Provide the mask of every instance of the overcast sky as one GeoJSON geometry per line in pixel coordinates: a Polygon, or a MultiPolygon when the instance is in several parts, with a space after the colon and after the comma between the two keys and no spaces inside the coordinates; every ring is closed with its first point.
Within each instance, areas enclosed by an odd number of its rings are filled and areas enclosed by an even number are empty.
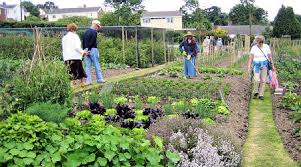
{"type": "MultiPolygon", "coordinates": [[[[256,0],[255,4],[258,6],[263,8],[268,11],[269,20],[273,20],[282,4],[293,7],[296,14],[301,14],[301,0],[256,0]]],[[[146,10],[151,11],[161,11],[178,10],[183,4],[183,0],[144,0],[143,4],[146,10]]],[[[85,4],[88,6],[100,6],[104,7],[104,0],[49,0],[56,3],[60,8],[77,7],[82,6],[85,4]]],[[[240,2],[240,0],[199,0],[201,8],[207,8],[213,6],[217,6],[221,7],[222,11],[228,13],[232,7],[236,4],[240,2]]],[[[0,2],[5,2],[9,4],[13,3],[17,3],[21,0],[0,0],[0,2]]],[[[48,0],[29,0],[36,4],[39,3],[43,3],[48,0]]]]}

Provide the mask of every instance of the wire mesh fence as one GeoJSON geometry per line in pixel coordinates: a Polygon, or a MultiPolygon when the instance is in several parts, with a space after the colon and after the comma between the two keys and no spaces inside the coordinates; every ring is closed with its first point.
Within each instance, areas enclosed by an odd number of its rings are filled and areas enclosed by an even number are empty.
{"type": "MultiPolygon", "coordinates": [[[[177,56],[177,43],[174,37],[174,31],[165,29],[141,27],[135,26],[131,27],[103,27],[98,34],[98,47],[100,51],[101,58],[100,59],[101,63],[106,63],[125,64],[129,66],[143,68],[163,64],[175,60],[177,56]]],[[[34,29],[28,28],[2,28],[0,31],[1,42],[0,40],[0,58],[23,59],[30,59],[34,51],[34,29]]],[[[43,52],[47,58],[62,59],[61,40],[66,33],[66,28],[56,27],[50,27],[46,28],[38,28],[42,34],[41,43],[43,50],[43,52]]],[[[87,28],[79,28],[78,33],[81,38],[87,28]]]]}

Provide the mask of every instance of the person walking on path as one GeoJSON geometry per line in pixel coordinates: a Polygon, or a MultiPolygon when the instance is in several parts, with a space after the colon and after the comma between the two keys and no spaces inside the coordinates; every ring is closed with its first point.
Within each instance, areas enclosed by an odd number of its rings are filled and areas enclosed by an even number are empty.
{"type": "Polygon", "coordinates": [[[85,61],[87,78],[87,83],[85,84],[89,85],[92,84],[91,67],[92,63],[93,64],[95,68],[96,78],[98,83],[102,83],[105,82],[105,81],[102,74],[101,67],[99,61],[99,51],[97,47],[97,32],[102,28],[101,24],[98,20],[94,20],[93,22],[92,20],[92,25],[89,29],[88,28],[84,34],[83,41],[83,48],[88,50],[91,53],[89,55],[85,57],[85,61]]]}
{"type": "Polygon", "coordinates": [[[66,65],[68,66],[69,72],[73,81],[73,85],[75,86],[77,80],[80,80],[81,84],[81,86],[84,86],[84,82],[86,77],[87,77],[85,72],[83,68],[82,59],[82,57],[87,55],[89,53],[81,48],[81,41],[78,35],[76,34],[77,28],[76,24],[69,24],[67,27],[67,33],[62,39],[63,59],[66,65]]]}
{"type": "Polygon", "coordinates": [[[258,98],[259,96],[259,99],[264,100],[264,96],[265,86],[266,85],[268,72],[269,62],[271,62],[272,64],[271,70],[275,71],[275,67],[273,63],[271,51],[269,46],[268,45],[263,42],[265,42],[265,38],[263,36],[259,36],[255,39],[257,44],[252,47],[248,63],[248,73],[253,76],[252,77],[254,80],[254,98],[258,98]]]}
{"type": "Polygon", "coordinates": [[[203,50],[204,56],[206,56],[207,57],[209,53],[210,41],[209,37],[207,35],[203,42],[203,50]]]}
{"type": "Polygon", "coordinates": [[[189,78],[197,76],[196,75],[196,71],[198,67],[195,65],[197,65],[196,60],[197,62],[197,56],[200,51],[200,49],[197,42],[195,40],[192,33],[190,32],[188,32],[185,36],[185,40],[180,44],[179,49],[182,54],[184,57],[184,72],[185,78],[189,78]]]}

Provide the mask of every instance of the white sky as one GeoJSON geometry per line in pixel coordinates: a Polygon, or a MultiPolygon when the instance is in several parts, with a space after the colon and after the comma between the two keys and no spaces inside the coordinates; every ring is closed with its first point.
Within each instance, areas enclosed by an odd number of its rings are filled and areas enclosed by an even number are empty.
{"type": "MultiPolygon", "coordinates": [[[[255,4],[260,7],[268,11],[269,20],[273,20],[282,4],[293,7],[296,14],[301,14],[301,0],[256,0],[255,4]]],[[[183,0],[144,0],[143,4],[146,10],[151,11],[161,11],[178,10],[183,4],[183,0]]],[[[100,6],[104,7],[104,0],[49,0],[55,2],[60,8],[77,7],[82,6],[85,4],[88,6],[100,6]]],[[[213,6],[217,6],[221,7],[222,11],[228,13],[232,7],[236,4],[240,2],[240,0],[199,0],[201,8],[207,8],[213,6]]],[[[0,0],[0,3],[5,2],[8,4],[20,3],[20,0],[0,0]]],[[[43,3],[48,0],[29,0],[36,4],[39,3],[43,3]]]]}

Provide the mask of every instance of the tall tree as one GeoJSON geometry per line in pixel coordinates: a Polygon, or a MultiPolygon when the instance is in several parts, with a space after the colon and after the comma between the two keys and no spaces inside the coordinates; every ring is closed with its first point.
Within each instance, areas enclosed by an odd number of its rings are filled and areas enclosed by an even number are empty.
{"type": "Polygon", "coordinates": [[[100,16],[100,20],[104,25],[111,26],[120,26],[139,25],[140,23],[140,18],[143,11],[144,7],[142,4],[143,0],[105,0],[105,4],[114,8],[114,12],[109,12],[104,14],[100,16]]]}
{"type": "Polygon", "coordinates": [[[34,16],[39,17],[40,13],[38,9],[32,2],[28,1],[23,1],[21,5],[22,5],[22,7],[26,9],[28,13],[29,11],[30,15],[34,16]]]}
{"type": "Polygon", "coordinates": [[[215,24],[213,25],[228,25],[228,15],[226,13],[222,13],[220,8],[216,6],[213,6],[204,10],[206,18],[211,22],[215,24]]]}
{"type": "Polygon", "coordinates": [[[205,17],[204,12],[199,6],[198,0],[184,0],[185,4],[180,8],[181,13],[182,11],[184,26],[186,28],[195,28],[199,30],[207,30],[211,28],[211,25],[207,18],[205,17]]]}
{"type": "Polygon", "coordinates": [[[254,24],[267,24],[267,13],[264,9],[256,7],[252,3],[248,3],[243,1],[241,1],[241,3],[236,5],[230,10],[229,17],[233,25],[249,25],[250,23],[250,12],[251,14],[251,23],[254,24]]]}
{"type": "Polygon", "coordinates": [[[301,24],[301,15],[296,14],[297,21],[298,20],[301,24]]]}
{"type": "Polygon", "coordinates": [[[50,1],[48,1],[43,4],[38,4],[37,6],[38,8],[50,10],[51,9],[57,9],[58,7],[59,6],[55,5],[55,3],[50,1]]]}
{"type": "Polygon", "coordinates": [[[278,38],[284,35],[290,35],[293,39],[301,37],[301,25],[299,21],[297,19],[295,14],[294,13],[293,8],[289,7],[282,6],[279,11],[274,21],[273,35],[278,38]]]}

